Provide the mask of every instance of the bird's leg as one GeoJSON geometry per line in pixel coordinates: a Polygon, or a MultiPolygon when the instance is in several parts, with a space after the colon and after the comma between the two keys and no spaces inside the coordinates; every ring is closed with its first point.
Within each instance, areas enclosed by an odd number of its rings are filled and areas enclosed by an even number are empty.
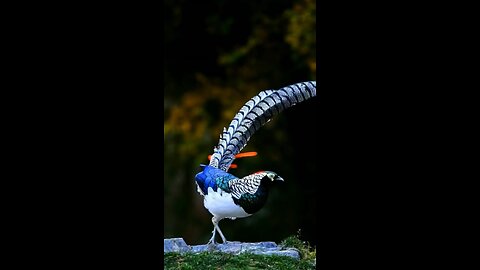
{"type": "Polygon", "coordinates": [[[223,243],[227,243],[227,241],[220,229],[218,225],[216,225],[216,228],[220,235],[222,239],[223,243]]]}
{"type": "Polygon", "coordinates": [[[213,244],[217,244],[215,242],[215,237],[216,229],[214,221],[214,218],[212,218],[212,223],[214,224],[214,228],[212,234],[213,234],[211,238],[208,242],[207,245],[213,244]]]}
{"type": "Polygon", "coordinates": [[[227,241],[222,232],[220,229],[218,224],[220,220],[218,220],[214,217],[213,216],[212,221],[214,225],[214,232],[215,230],[216,229],[220,235],[222,239],[223,243],[227,243],[227,241]]]}

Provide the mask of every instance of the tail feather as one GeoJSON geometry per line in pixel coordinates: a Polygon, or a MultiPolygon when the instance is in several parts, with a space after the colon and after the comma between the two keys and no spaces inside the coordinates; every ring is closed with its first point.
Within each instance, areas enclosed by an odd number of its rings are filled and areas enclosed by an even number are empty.
{"type": "Polygon", "coordinates": [[[294,84],[282,88],[278,90],[264,90],[249,100],[245,104],[235,116],[231,122],[228,128],[224,128],[220,136],[219,143],[215,148],[209,165],[220,169],[227,172],[235,157],[247,144],[252,135],[265,124],[282,111],[299,103],[316,96],[316,81],[309,81],[294,84]]]}

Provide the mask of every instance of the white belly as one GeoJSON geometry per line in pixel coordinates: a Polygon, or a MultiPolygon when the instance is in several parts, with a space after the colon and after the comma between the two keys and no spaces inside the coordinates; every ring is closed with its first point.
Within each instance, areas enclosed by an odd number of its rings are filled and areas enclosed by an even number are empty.
{"type": "Polygon", "coordinates": [[[210,213],[220,219],[227,218],[233,218],[231,219],[246,217],[250,216],[251,214],[246,213],[242,208],[234,203],[231,194],[225,192],[221,189],[217,187],[217,192],[213,191],[213,190],[210,186],[208,189],[208,195],[204,196],[204,204],[205,208],[209,210],[210,213]]]}

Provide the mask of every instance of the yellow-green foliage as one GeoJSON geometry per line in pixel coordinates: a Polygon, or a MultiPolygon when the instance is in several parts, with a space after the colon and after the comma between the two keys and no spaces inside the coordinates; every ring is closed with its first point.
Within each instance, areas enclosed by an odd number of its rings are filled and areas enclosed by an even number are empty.
{"type": "Polygon", "coordinates": [[[289,21],[288,28],[285,38],[286,42],[291,45],[291,47],[301,55],[306,57],[306,60],[312,72],[315,73],[316,69],[316,50],[314,49],[316,45],[316,4],[315,0],[303,0],[302,2],[296,3],[292,9],[285,12],[285,14],[289,21]]]}
{"type": "Polygon", "coordinates": [[[241,88],[221,85],[210,80],[203,75],[197,74],[197,78],[199,85],[197,88],[185,93],[181,98],[178,104],[173,105],[169,113],[169,117],[164,124],[164,130],[166,134],[177,134],[183,137],[185,144],[180,145],[179,155],[193,155],[199,151],[194,146],[206,141],[213,142],[212,138],[217,139],[224,126],[227,126],[234,116],[246,101],[246,97],[254,96],[261,85],[259,84],[253,84],[246,88],[241,88]],[[213,107],[218,114],[209,115],[209,107],[213,107]]]}

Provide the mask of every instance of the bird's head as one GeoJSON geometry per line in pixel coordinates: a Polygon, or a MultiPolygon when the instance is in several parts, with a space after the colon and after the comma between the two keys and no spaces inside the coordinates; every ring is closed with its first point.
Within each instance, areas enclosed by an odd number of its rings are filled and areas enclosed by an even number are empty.
{"type": "Polygon", "coordinates": [[[277,180],[278,181],[283,181],[285,180],[276,173],[271,171],[265,171],[266,175],[272,182],[277,180]]]}
{"type": "Polygon", "coordinates": [[[271,187],[284,182],[284,179],[277,174],[277,173],[270,171],[260,171],[253,174],[255,179],[257,177],[261,178],[260,183],[260,184],[263,188],[267,190],[271,187]]]}
{"type": "Polygon", "coordinates": [[[261,178],[262,185],[270,186],[272,184],[276,181],[280,181],[284,182],[284,179],[277,174],[277,173],[270,171],[259,171],[253,174],[255,175],[259,175],[261,178]]]}

